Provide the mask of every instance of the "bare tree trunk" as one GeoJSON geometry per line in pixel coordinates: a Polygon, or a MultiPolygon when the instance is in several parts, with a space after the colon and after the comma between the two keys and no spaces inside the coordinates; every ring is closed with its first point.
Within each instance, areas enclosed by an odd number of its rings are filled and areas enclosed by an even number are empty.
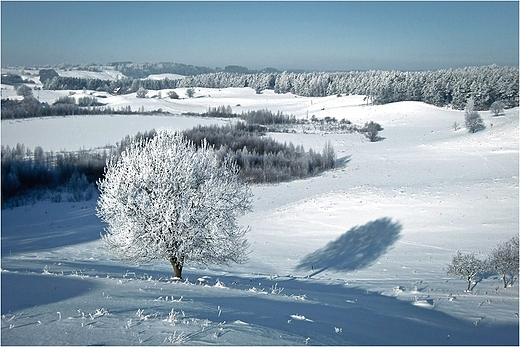
{"type": "Polygon", "coordinates": [[[507,281],[505,273],[503,276],[504,288],[507,288],[507,281]]]}
{"type": "Polygon", "coordinates": [[[470,292],[471,290],[471,284],[472,282],[471,277],[468,277],[468,284],[467,291],[470,292]]]}
{"type": "Polygon", "coordinates": [[[181,279],[182,277],[183,259],[183,257],[181,257],[180,261],[175,257],[170,257],[170,259],[169,260],[173,268],[174,272],[174,277],[177,278],[181,279]]]}

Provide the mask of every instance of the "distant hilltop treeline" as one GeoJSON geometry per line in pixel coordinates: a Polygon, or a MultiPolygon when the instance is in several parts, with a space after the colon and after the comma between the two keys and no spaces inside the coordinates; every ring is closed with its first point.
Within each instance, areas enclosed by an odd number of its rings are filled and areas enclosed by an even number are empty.
{"type": "Polygon", "coordinates": [[[280,72],[278,69],[268,67],[260,70],[251,70],[246,67],[235,65],[229,65],[222,69],[196,66],[178,63],[165,62],[153,63],[117,62],[112,62],[107,64],[126,76],[132,78],[144,78],[154,74],[163,74],[168,73],[189,76],[220,72],[243,73],[258,73],[265,72],[270,73],[275,72],[280,72]]]}
{"type": "MultiPolygon", "coordinates": [[[[502,67],[494,65],[480,67],[472,67],[431,71],[380,71],[322,72],[280,72],[275,69],[251,73],[245,68],[230,66],[224,71],[205,73],[196,73],[195,69],[193,74],[180,79],[164,79],[160,80],[129,77],[117,80],[104,80],[88,78],[60,77],[54,70],[40,70],[40,79],[45,89],[56,90],[93,90],[124,94],[137,92],[141,88],[149,90],[202,87],[211,88],[250,87],[260,93],[264,90],[273,90],[277,93],[291,93],[301,96],[321,97],[335,95],[366,95],[367,103],[382,104],[400,101],[420,101],[440,107],[450,106],[456,109],[464,109],[468,98],[473,98],[476,110],[488,110],[493,102],[502,101],[507,109],[519,105],[519,67],[502,67]]],[[[135,64],[114,63],[113,68],[133,76],[139,75],[134,71],[142,71],[142,76],[163,71],[174,71],[163,66],[162,71],[156,64],[153,69],[146,65],[142,68],[135,64]]]]}

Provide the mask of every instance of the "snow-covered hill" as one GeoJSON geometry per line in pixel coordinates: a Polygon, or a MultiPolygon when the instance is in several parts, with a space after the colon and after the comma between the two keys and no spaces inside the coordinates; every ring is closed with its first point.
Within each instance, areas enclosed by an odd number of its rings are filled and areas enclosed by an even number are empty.
{"type": "Polygon", "coordinates": [[[126,77],[122,73],[116,70],[112,69],[99,69],[95,71],[73,70],[63,70],[57,69],[58,76],[65,77],[88,78],[106,80],[116,80],[126,77]]]}
{"type": "MultiPolygon", "coordinates": [[[[240,221],[249,226],[250,262],[228,268],[204,267],[189,263],[184,270],[185,281],[171,281],[172,270],[167,262],[138,266],[113,262],[98,239],[103,226],[95,215],[95,201],[68,203],[43,202],[2,211],[2,344],[108,344],[127,345],[200,344],[283,345],[323,344],[400,345],[518,345],[518,286],[504,289],[497,275],[483,279],[467,294],[464,281],[446,276],[444,268],[456,251],[477,252],[483,259],[496,244],[518,234],[518,133],[519,108],[508,110],[498,118],[481,111],[486,129],[475,134],[453,129],[453,122],[463,124],[463,112],[439,108],[412,101],[379,106],[365,105],[362,96],[311,98],[268,92],[257,94],[250,88],[212,89],[196,88],[195,99],[138,99],[134,95],[108,96],[104,99],[110,106],[169,110],[175,115],[145,116],[102,116],[2,121],[2,144],[23,143],[30,148],[39,145],[48,150],[95,148],[119,141],[125,135],[160,127],[187,128],[199,123],[218,123],[224,121],[177,116],[184,112],[204,112],[211,106],[230,105],[235,112],[268,108],[301,117],[334,117],[360,124],[372,120],[383,125],[382,140],[373,144],[358,134],[269,134],[274,138],[321,151],[328,140],[346,165],[315,178],[274,185],[254,185],[254,210],[240,221]]],[[[64,92],[41,91],[40,98],[55,99],[64,92]]],[[[184,89],[176,92],[184,98],[184,89]]]]}

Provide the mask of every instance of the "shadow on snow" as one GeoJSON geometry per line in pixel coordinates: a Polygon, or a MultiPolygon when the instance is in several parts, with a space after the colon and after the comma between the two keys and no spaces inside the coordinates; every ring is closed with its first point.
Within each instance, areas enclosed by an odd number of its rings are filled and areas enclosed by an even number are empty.
{"type": "Polygon", "coordinates": [[[304,257],[297,266],[297,270],[314,270],[311,277],[320,273],[326,270],[345,271],[353,271],[367,267],[374,263],[381,255],[385,254],[390,247],[399,239],[402,226],[399,222],[394,222],[389,218],[381,218],[361,226],[356,226],[322,248],[304,257]]]}
{"type": "MultiPolygon", "coordinates": [[[[279,278],[271,280],[257,278],[248,284],[244,278],[233,278],[219,277],[226,282],[233,280],[242,291],[236,291],[219,288],[207,288],[213,290],[214,294],[189,297],[199,306],[187,306],[186,310],[191,316],[212,321],[243,322],[260,334],[266,330],[281,337],[279,344],[294,344],[299,339],[302,344],[308,336],[310,345],[518,345],[518,325],[482,323],[477,326],[471,322],[458,319],[439,311],[417,307],[409,302],[367,291],[360,288],[345,287],[341,284],[324,283],[310,279],[287,279],[279,278]],[[247,286],[258,285],[258,280],[266,289],[275,285],[283,289],[282,294],[258,293],[247,290],[247,286]],[[199,311],[200,306],[205,308],[199,311]]],[[[239,344],[249,344],[242,339],[239,344]]],[[[235,331],[230,331],[228,335],[233,335],[235,331]]],[[[224,334],[228,327],[224,326],[224,334]]],[[[220,342],[226,344],[225,339],[220,342]]]]}
{"type": "Polygon", "coordinates": [[[17,254],[25,252],[32,252],[53,249],[76,244],[98,240],[103,226],[101,222],[94,212],[94,208],[68,210],[64,208],[60,210],[61,204],[51,204],[45,209],[31,211],[31,219],[34,223],[27,221],[27,214],[22,213],[26,209],[2,210],[1,231],[1,249],[2,257],[12,254],[17,254]]]}
{"type": "MultiPolygon", "coordinates": [[[[164,326],[164,320],[174,307],[175,312],[182,312],[178,323],[202,324],[208,322],[207,329],[199,327],[195,334],[189,334],[188,344],[200,344],[215,343],[214,334],[218,334],[218,344],[225,345],[300,344],[307,343],[316,345],[518,345],[518,324],[493,324],[491,320],[476,325],[471,322],[455,318],[437,310],[418,307],[409,302],[339,283],[304,278],[286,277],[269,278],[262,276],[235,275],[223,273],[211,277],[205,276],[206,281],[201,285],[197,279],[202,275],[197,269],[187,270],[190,281],[170,281],[171,274],[166,267],[159,269],[149,269],[112,265],[98,265],[94,262],[71,262],[60,265],[67,268],[75,265],[86,270],[85,276],[80,279],[54,273],[49,275],[40,274],[2,273],[2,314],[69,300],[74,297],[79,297],[64,307],[76,305],[86,311],[104,306],[111,313],[111,317],[123,322],[135,318],[135,311],[145,308],[147,314],[157,315],[157,321],[149,320],[150,327],[157,325],[164,326]],[[174,295],[177,301],[173,302],[157,299],[166,295],[174,295]],[[224,285],[217,286],[218,280],[224,285]],[[87,293],[85,299],[79,298],[87,293]]],[[[164,336],[158,334],[149,344],[163,344],[164,336]]]]}
{"type": "Polygon", "coordinates": [[[93,289],[96,285],[93,281],[61,276],[1,272],[1,289],[2,293],[1,300],[1,313],[4,314],[37,306],[63,301],[70,298],[78,296],[93,289]]]}

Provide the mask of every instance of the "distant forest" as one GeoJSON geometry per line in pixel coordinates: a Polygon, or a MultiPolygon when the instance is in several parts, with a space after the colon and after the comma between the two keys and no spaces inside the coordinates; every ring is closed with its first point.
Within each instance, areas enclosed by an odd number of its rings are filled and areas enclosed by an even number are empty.
{"type": "MultiPolygon", "coordinates": [[[[192,73],[184,78],[156,80],[137,78],[129,78],[117,80],[105,80],[54,76],[43,81],[45,90],[80,90],[84,89],[126,94],[136,92],[141,88],[152,90],[201,87],[214,88],[241,87],[250,87],[260,93],[264,90],[273,90],[277,93],[293,93],[300,96],[319,97],[335,95],[367,95],[367,103],[382,104],[400,101],[420,101],[440,107],[449,106],[460,110],[464,108],[469,97],[473,97],[476,110],[488,110],[493,102],[502,101],[507,109],[519,105],[519,69],[515,67],[502,67],[494,65],[479,67],[473,67],[432,71],[364,71],[340,72],[280,72],[270,69],[260,72],[248,73],[246,68],[229,66],[226,71],[203,73],[204,69],[194,67],[192,73]]],[[[133,64],[114,63],[117,69],[132,76],[142,76],[163,71],[176,71],[171,69],[143,68],[133,64]]]]}
{"type": "Polygon", "coordinates": [[[208,67],[203,67],[178,63],[167,62],[149,63],[117,62],[113,62],[108,64],[126,76],[132,78],[145,78],[153,74],[163,74],[168,73],[188,76],[213,73],[218,72],[247,73],[270,72],[280,72],[273,68],[265,68],[259,71],[251,70],[246,67],[235,65],[231,65],[227,66],[223,69],[217,68],[213,69],[208,67]]]}
{"type": "Polygon", "coordinates": [[[137,110],[132,110],[129,105],[115,109],[99,102],[97,98],[86,96],[77,101],[72,97],[62,97],[58,99],[51,105],[45,102],[41,102],[33,97],[26,97],[22,100],[1,99],[1,119],[18,119],[38,117],[48,117],[78,115],[96,115],[107,114],[105,115],[122,114],[126,115],[133,114],[155,114],[162,113],[161,109],[151,111],[137,110]]]}

